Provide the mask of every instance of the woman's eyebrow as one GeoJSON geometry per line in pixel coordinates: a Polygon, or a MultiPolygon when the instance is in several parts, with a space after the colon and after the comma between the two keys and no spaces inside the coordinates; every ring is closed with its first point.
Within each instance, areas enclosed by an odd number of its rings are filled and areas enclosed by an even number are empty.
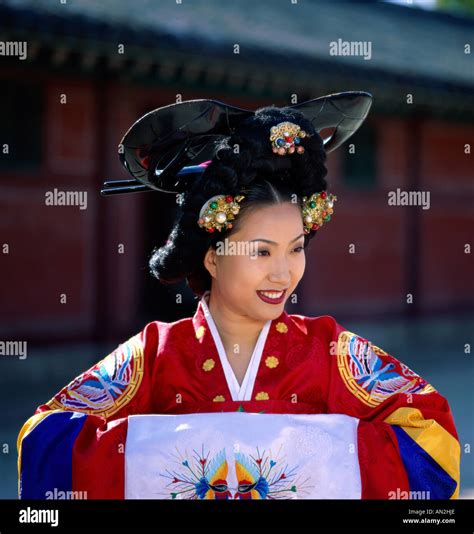
{"type": "MultiPolygon", "coordinates": [[[[257,238],[250,241],[251,242],[261,241],[267,243],[275,245],[277,245],[279,244],[273,241],[261,238],[257,238]]],[[[302,237],[304,237],[304,234],[301,234],[289,242],[292,243],[302,237]]]]}

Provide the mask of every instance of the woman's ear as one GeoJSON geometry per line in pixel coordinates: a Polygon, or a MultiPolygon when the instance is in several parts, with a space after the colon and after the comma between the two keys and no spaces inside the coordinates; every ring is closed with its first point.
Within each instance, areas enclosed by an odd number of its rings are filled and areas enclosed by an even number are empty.
{"type": "Polygon", "coordinates": [[[210,274],[212,278],[216,278],[216,268],[217,270],[216,261],[216,250],[211,247],[209,247],[204,258],[204,265],[210,274]]]}

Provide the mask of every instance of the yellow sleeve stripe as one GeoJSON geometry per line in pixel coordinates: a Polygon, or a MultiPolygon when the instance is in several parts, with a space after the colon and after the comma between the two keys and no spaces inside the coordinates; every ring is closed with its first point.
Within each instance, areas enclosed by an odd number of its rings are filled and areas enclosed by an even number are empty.
{"type": "Polygon", "coordinates": [[[414,408],[402,407],[396,410],[385,419],[384,422],[402,427],[404,431],[444,469],[452,479],[456,481],[456,489],[450,499],[457,499],[459,495],[460,469],[460,445],[457,439],[433,419],[424,419],[420,410],[414,408]]]}

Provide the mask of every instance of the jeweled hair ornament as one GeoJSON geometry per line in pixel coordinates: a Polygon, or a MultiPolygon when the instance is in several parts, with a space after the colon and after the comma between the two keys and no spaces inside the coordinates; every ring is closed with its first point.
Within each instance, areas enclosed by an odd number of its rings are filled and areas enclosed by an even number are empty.
{"type": "Polygon", "coordinates": [[[203,206],[200,211],[198,223],[200,227],[206,229],[209,233],[213,233],[216,229],[221,232],[223,230],[230,230],[233,226],[232,222],[240,210],[239,202],[246,197],[239,195],[234,197],[229,195],[215,195],[208,200],[203,206]]]}
{"type": "Polygon", "coordinates": [[[332,216],[334,203],[338,198],[334,195],[324,191],[311,195],[308,199],[306,196],[302,198],[303,205],[302,210],[302,214],[305,234],[319,230],[324,223],[330,221],[332,216]]]}
{"type": "MultiPolygon", "coordinates": [[[[234,196],[221,194],[213,196],[204,203],[199,214],[198,225],[211,234],[216,230],[220,232],[232,229],[234,220],[240,210],[239,203],[246,197],[242,195],[234,196]]],[[[323,224],[331,219],[334,202],[338,199],[335,195],[322,191],[302,198],[302,215],[305,234],[319,230],[323,224]]],[[[270,140],[273,152],[285,156],[296,152],[300,154],[304,153],[304,147],[300,146],[295,147],[307,134],[301,129],[299,125],[291,122],[286,121],[270,127],[270,140]]]]}
{"type": "Polygon", "coordinates": [[[305,150],[303,146],[300,145],[301,139],[305,138],[308,134],[300,128],[300,126],[291,122],[286,121],[280,123],[275,126],[271,127],[270,134],[270,140],[272,144],[272,148],[273,152],[279,155],[285,155],[294,153],[295,151],[299,154],[303,154],[305,150]]]}

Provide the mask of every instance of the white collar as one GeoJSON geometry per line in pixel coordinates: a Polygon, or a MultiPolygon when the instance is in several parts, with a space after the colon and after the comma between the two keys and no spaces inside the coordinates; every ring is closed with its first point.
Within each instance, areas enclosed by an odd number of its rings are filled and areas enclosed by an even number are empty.
{"type": "Polygon", "coordinates": [[[272,320],[267,321],[261,331],[241,385],[240,386],[226,355],[224,347],[218,331],[209,309],[207,299],[210,294],[209,290],[202,295],[201,302],[204,314],[214,340],[224,372],[229,390],[234,401],[244,401],[251,400],[254,386],[263,351],[272,320]]]}

